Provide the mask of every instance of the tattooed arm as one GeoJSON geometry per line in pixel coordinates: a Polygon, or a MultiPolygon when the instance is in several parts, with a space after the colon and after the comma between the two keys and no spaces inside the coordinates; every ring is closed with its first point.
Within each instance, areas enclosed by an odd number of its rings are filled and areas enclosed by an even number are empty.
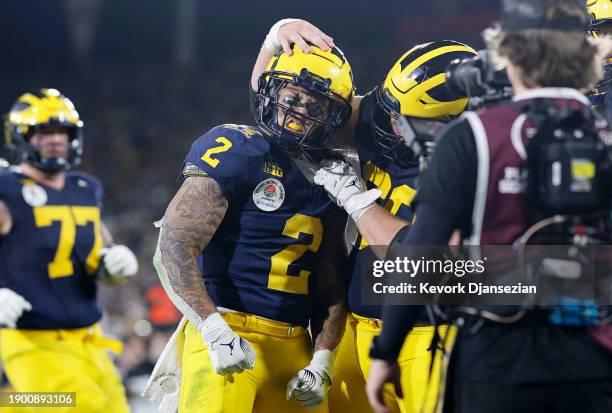
{"type": "Polygon", "coordinates": [[[344,259],[343,242],[338,235],[343,233],[343,226],[346,216],[342,214],[331,221],[327,226],[320,252],[316,283],[317,295],[315,300],[316,304],[311,321],[312,334],[315,339],[314,352],[310,364],[298,372],[289,382],[287,386],[287,400],[295,399],[304,406],[311,408],[318,406],[324,401],[329,387],[332,383],[334,357],[334,351],[341,339],[344,331],[346,320],[346,290],[341,270],[344,259]]]}
{"type": "Polygon", "coordinates": [[[336,217],[328,224],[320,252],[316,283],[317,296],[315,301],[316,303],[311,322],[312,333],[315,340],[314,350],[334,350],[339,343],[344,332],[347,311],[346,298],[346,287],[342,270],[345,259],[341,236],[344,232],[344,225],[347,217],[343,214],[336,217]]]}
{"type": "Polygon", "coordinates": [[[216,312],[216,307],[209,296],[197,265],[196,258],[208,244],[224,217],[228,204],[219,186],[213,179],[205,177],[187,177],[166,210],[163,221],[163,228],[159,241],[161,261],[166,271],[168,282],[172,290],[201,320],[205,320],[211,314],[216,312]]]}
{"type": "Polygon", "coordinates": [[[221,375],[241,372],[254,367],[255,355],[250,343],[236,334],[218,312],[207,291],[195,259],[208,244],[222,221],[228,207],[228,203],[219,185],[214,179],[202,176],[188,176],[168,207],[164,216],[154,263],[163,285],[172,301],[201,334],[208,351],[214,370],[221,375]]]}

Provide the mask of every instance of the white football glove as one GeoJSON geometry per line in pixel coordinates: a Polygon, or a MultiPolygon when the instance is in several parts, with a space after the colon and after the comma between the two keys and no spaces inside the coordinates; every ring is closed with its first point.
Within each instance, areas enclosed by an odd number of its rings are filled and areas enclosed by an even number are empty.
{"type": "Polygon", "coordinates": [[[138,262],[136,257],[130,249],[123,244],[101,249],[101,255],[104,267],[109,277],[111,282],[118,282],[122,281],[127,277],[133,277],[138,271],[138,262]]]}
{"type": "Polygon", "coordinates": [[[298,372],[289,382],[287,386],[287,400],[296,399],[303,407],[314,408],[320,405],[325,399],[329,387],[332,383],[332,375],[334,355],[330,350],[319,350],[314,353],[310,364],[306,367],[298,372]]]}
{"type": "Polygon", "coordinates": [[[279,30],[283,25],[294,22],[300,20],[293,18],[288,18],[286,19],[282,19],[280,20],[272,26],[269,32],[266,36],[264,43],[264,47],[273,54],[275,54],[282,51],[282,46],[279,41],[277,36],[279,30]]]}
{"type": "Polygon", "coordinates": [[[20,295],[9,289],[5,288],[0,288],[0,326],[4,326],[10,328],[15,328],[17,320],[20,318],[24,311],[32,311],[32,305],[20,295]]]}
{"type": "Polygon", "coordinates": [[[239,373],[246,369],[253,370],[255,364],[256,354],[249,342],[235,333],[219,313],[213,313],[205,319],[200,332],[208,347],[208,351],[215,372],[221,375],[239,373]]]}
{"type": "Polygon", "coordinates": [[[315,183],[324,187],[331,199],[338,205],[344,208],[355,222],[367,211],[371,208],[375,206],[375,201],[381,196],[381,192],[377,189],[368,190],[365,184],[349,164],[342,162],[336,162],[328,166],[319,169],[316,173],[314,179],[315,183]]]}

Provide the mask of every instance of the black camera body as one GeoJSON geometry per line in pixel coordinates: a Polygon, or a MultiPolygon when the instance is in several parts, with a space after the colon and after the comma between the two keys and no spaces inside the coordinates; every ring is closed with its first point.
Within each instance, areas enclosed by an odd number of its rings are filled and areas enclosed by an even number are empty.
{"type": "Polygon", "coordinates": [[[472,58],[462,59],[457,59],[451,62],[446,70],[447,87],[455,92],[463,94],[469,97],[468,110],[472,110],[480,108],[488,104],[508,99],[512,96],[513,92],[505,70],[498,70],[493,63],[491,52],[485,49],[478,52],[478,55],[472,58]]]}
{"type": "Polygon", "coordinates": [[[573,214],[592,214],[610,209],[610,190],[612,185],[610,148],[603,138],[605,131],[598,129],[598,117],[591,108],[584,106],[579,108],[573,107],[568,103],[562,106],[552,106],[545,101],[537,99],[526,106],[520,108],[534,124],[536,132],[530,138],[527,147],[527,165],[528,173],[527,192],[530,208],[536,219],[554,215],[573,214]]]}

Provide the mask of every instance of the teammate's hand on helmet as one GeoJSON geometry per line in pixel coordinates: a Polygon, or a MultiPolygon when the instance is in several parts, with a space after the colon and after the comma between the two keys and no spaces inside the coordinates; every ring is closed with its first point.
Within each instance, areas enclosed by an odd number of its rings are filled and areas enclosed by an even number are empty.
{"type": "Polygon", "coordinates": [[[236,373],[240,373],[246,369],[252,370],[255,364],[256,354],[249,342],[236,334],[222,317],[219,313],[213,313],[205,319],[200,331],[207,346],[209,355],[215,372],[221,375],[236,373]]]}
{"type": "Polygon", "coordinates": [[[303,406],[310,408],[314,408],[320,405],[325,399],[329,387],[332,383],[331,379],[332,375],[333,357],[333,353],[329,350],[320,350],[314,353],[310,364],[306,367],[298,372],[289,382],[287,386],[287,401],[295,399],[303,406]]]}
{"type": "Polygon", "coordinates": [[[134,276],[138,271],[138,262],[133,252],[127,247],[123,245],[116,245],[111,247],[101,249],[101,255],[103,264],[110,281],[113,283],[122,281],[129,277],[134,276]]]}
{"type": "Polygon", "coordinates": [[[282,50],[288,55],[292,55],[291,44],[297,44],[305,53],[310,53],[311,49],[309,43],[320,48],[325,51],[334,46],[333,38],[325,34],[315,26],[305,20],[295,19],[282,19],[272,26],[265,40],[264,45],[269,52],[276,54],[282,50]]]}
{"type": "Polygon", "coordinates": [[[377,189],[367,190],[365,183],[357,175],[354,170],[349,164],[342,162],[335,162],[323,167],[316,172],[314,179],[315,183],[324,187],[331,199],[341,207],[343,207],[355,222],[368,210],[374,206],[375,200],[379,198],[382,193],[377,189]]]}
{"type": "Polygon", "coordinates": [[[32,305],[20,295],[7,288],[0,288],[0,326],[4,326],[15,329],[17,320],[20,318],[24,311],[32,311],[32,305]]]}

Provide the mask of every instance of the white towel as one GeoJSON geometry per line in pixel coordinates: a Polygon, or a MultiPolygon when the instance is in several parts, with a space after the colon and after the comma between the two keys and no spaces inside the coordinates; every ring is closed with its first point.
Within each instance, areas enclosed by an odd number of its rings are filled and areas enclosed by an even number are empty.
{"type": "Polygon", "coordinates": [[[158,410],[163,413],[176,413],[178,409],[182,372],[182,358],[185,339],[184,330],[187,320],[184,316],[160,356],[142,395],[147,399],[155,402],[159,402],[158,410]]]}

